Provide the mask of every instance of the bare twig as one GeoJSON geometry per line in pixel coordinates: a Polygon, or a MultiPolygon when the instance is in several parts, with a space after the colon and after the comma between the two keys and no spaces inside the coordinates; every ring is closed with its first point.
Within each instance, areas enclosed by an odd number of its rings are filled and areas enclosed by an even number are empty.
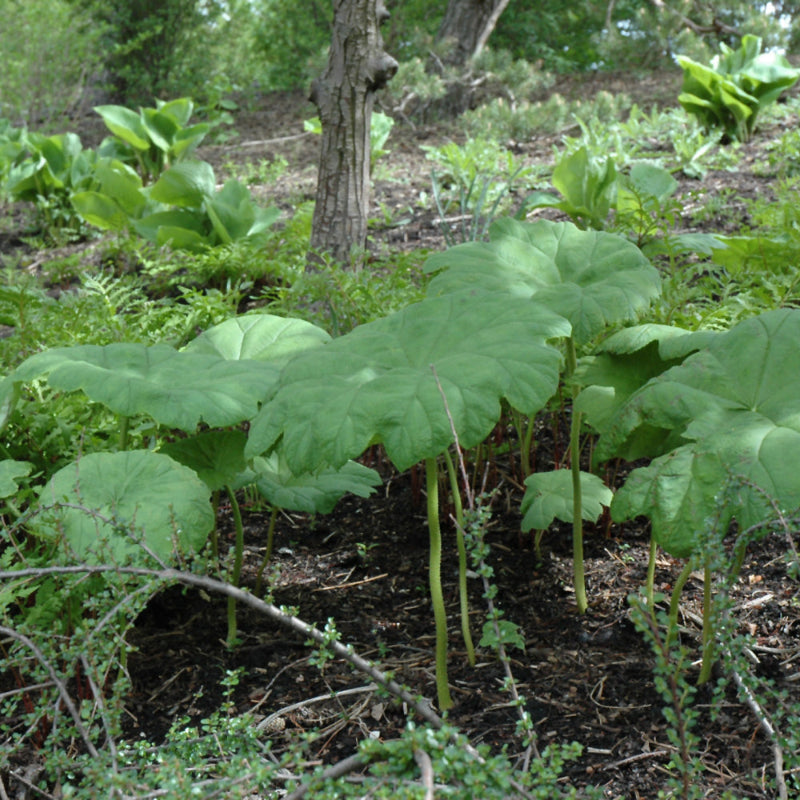
{"type": "Polygon", "coordinates": [[[259,730],[269,729],[276,720],[285,715],[301,708],[304,708],[310,705],[340,697],[369,692],[374,692],[377,688],[376,684],[370,684],[365,686],[348,689],[309,698],[287,706],[282,708],[266,717],[257,724],[256,729],[259,730]]]}
{"type": "Polygon", "coordinates": [[[425,796],[424,800],[434,800],[434,774],[432,762],[428,753],[420,749],[415,749],[414,754],[415,761],[420,768],[422,784],[425,788],[425,796]]]}
{"type": "Polygon", "coordinates": [[[237,150],[246,147],[254,147],[281,143],[306,138],[313,135],[313,131],[306,131],[302,133],[269,139],[257,140],[253,140],[245,142],[239,142],[234,144],[208,145],[203,149],[237,150]]]}
{"type": "MultiPolygon", "coordinates": [[[[222,594],[250,607],[281,625],[289,628],[320,645],[327,647],[358,670],[366,674],[382,688],[408,705],[437,730],[445,723],[433,710],[429,702],[423,698],[412,695],[410,691],[392,679],[368,661],[354,652],[352,648],[337,641],[332,641],[315,627],[270,603],[264,601],[244,590],[216,579],[168,568],[162,570],[110,565],[77,565],[36,568],[0,572],[0,581],[19,577],[61,574],[101,574],[111,572],[159,579],[167,583],[180,583],[201,588],[211,592],[222,594]]],[[[13,636],[20,636],[10,629],[0,628],[0,633],[6,631],[13,636]]]]}
{"type": "MultiPolygon", "coordinates": [[[[334,779],[348,774],[366,765],[367,761],[359,754],[355,754],[340,761],[323,771],[320,776],[314,780],[314,784],[322,781],[334,779]]],[[[313,784],[307,783],[301,785],[283,798],[283,800],[301,800],[309,790],[313,784]]]]}
{"type": "Polygon", "coordinates": [[[111,765],[114,775],[118,773],[117,747],[106,712],[105,706],[102,694],[98,689],[93,677],[89,662],[85,655],[81,654],[80,659],[83,669],[85,678],[88,682],[99,714],[103,724],[106,734],[106,742],[111,758],[111,765]]]}
{"type": "MultiPolygon", "coordinates": [[[[757,699],[743,680],[738,671],[734,668],[731,672],[733,679],[744,698],[746,703],[751,710],[772,744],[775,772],[775,777],[779,800],[788,800],[788,792],[785,780],[783,752],[781,747],[778,733],[767,712],[762,708],[757,699]]],[[[726,657],[732,660],[728,652],[726,657]]]]}

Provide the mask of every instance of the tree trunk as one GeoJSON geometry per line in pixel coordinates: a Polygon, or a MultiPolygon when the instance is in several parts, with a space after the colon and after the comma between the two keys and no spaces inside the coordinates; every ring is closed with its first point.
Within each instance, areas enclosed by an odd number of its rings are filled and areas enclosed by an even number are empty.
{"type": "Polygon", "coordinates": [[[453,48],[445,59],[445,63],[462,67],[470,59],[478,55],[485,45],[500,16],[511,0],[449,0],[445,14],[437,35],[438,40],[452,40],[453,48]]]}
{"type": "Polygon", "coordinates": [[[383,41],[378,26],[390,16],[382,0],[334,0],[334,19],[329,59],[323,74],[312,85],[310,98],[317,106],[322,126],[322,137],[315,210],[312,223],[311,251],[328,253],[339,262],[350,263],[352,250],[365,248],[370,194],[370,128],[375,91],[384,86],[397,70],[398,63],[383,50],[383,41]]]}

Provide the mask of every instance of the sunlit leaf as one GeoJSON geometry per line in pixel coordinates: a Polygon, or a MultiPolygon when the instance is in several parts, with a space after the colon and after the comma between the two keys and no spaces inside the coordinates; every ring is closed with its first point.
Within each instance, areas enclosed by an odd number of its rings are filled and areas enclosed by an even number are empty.
{"type": "Polygon", "coordinates": [[[505,218],[494,223],[490,229],[491,243],[472,242],[456,246],[429,258],[425,266],[427,272],[444,270],[431,281],[429,294],[443,294],[468,289],[507,293],[530,298],[569,320],[577,344],[586,343],[611,324],[635,319],[660,292],[659,274],[635,245],[614,234],[594,231],[582,231],[570,223],[555,223],[544,220],[529,224],[505,218]]]}
{"type": "Polygon", "coordinates": [[[463,446],[474,446],[488,434],[500,415],[502,398],[526,414],[536,413],[555,392],[562,357],[546,340],[569,334],[569,326],[563,318],[524,300],[501,295],[463,293],[425,300],[379,320],[361,326],[326,345],[298,355],[284,368],[276,395],[264,405],[251,426],[248,453],[257,456],[270,448],[281,435],[288,465],[294,472],[315,471],[325,465],[337,466],[359,455],[373,440],[382,442],[390,459],[401,469],[440,453],[453,441],[448,410],[463,446]],[[447,401],[447,410],[432,369],[436,371],[447,401]]]}

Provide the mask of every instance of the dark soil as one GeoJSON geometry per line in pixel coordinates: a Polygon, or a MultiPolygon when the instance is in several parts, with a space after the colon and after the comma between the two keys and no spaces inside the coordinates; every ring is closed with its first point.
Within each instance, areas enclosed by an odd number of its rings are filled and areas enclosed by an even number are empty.
{"type": "MultiPolygon", "coordinates": [[[[573,602],[570,532],[555,526],[545,537],[540,561],[528,536],[520,533],[520,484],[512,463],[503,474],[498,476],[489,541],[502,610],[525,634],[525,651],[512,651],[514,673],[536,725],[540,744],[581,742],[584,754],[565,771],[571,785],[603,787],[604,796],[654,799],[664,787],[674,749],[662,712],[665,701],[654,688],[652,651],[632,623],[627,597],[644,585],[650,535],[644,525],[588,527],[585,542],[590,611],[579,616],[573,602]]],[[[243,668],[235,696],[236,708],[262,719],[273,715],[270,735],[277,751],[290,746],[299,733],[317,729],[311,756],[330,763],[350,755],[363,737],[395,738],[406,724],[403,709],[369,692],[312,699],[363,686],[370,681],[336,660],[321,672],[309,663],[309,649],[301,638],[244,608],[239,611],[241,645],[231,652],[226,647],[225,599],[173,588],[152,599],[131,633],[129,666],[133,686],[128,705],[127,736],[161,740],[174,720],[187,716],[196,722],[216,710],[222,700],[220,681],[227,669],[243,668]]],[[[427,589],[428,537],[419,475],[386,471],[384,485],[371,500],[345,499],[325,518],[283,513],[279,518],[271,590],[276,604],[296,607],[302,620],[322,625],[332,616],[345,642],[419,693],[434,698],[433,623],[427,589]]],[[[785,542],[767,539],[750,551],[733,595],[735,623],[756,640],[754,669],[800,703],[800,593],[783,569],[785,542]]],[[[302,120],[315,112],[300,95],[267,97],[237,123],[237,142],[205,148],[200,154],[221,170],[226,163],[286,157],[291,167],[275,186],[252,188],[286,208],[313,197],[318,139],[302,132],[302,120]]],[[[696,699],[704,797],[719,799],[726,790],[740,797],[772,799],[773,754],[752,711],[729,690],[725,702],[711,709],[709,692],[701,688],[696,699]]],[[[450,626],[450,676],[455,706],[449,716],[474,742],[518,752],[515,712],[501,688],[502,670],[494,654],[481,647],[476,667],[468,666],[459,634],[454,533],[447,528],[443,575],[450,626]]],[[[413,129],[398,124],[392,135],[386,171],[377,173],[374,202],[409,223],[373,232],[374,247],[436,249],[444,243],[434,214],[417,206],[420,191],[430,191],[429,165],[418,145],[441,143],[451,132],[435,125],[413,129]]],[[[599,89],[626,90],[644,107],[676,97],[679,75],[631,81],[623,77],[563,82],[555,90],[586,94],[599,89]]],[[[743,171],[709,174],[703,182],[684,180],[696,209],[728,186],[740,197],[769,197],[771,180],[743,171]]],[[[680,606],[683,642],[699,660],[699,619],[702,612],[702,574],[690,579],[680,606]]],[[[244,584],[251,586],[266,545],[268,513],[245,508],[246,549],[244,584]]],[[[556,135],[514,145],[521,157],[550,160],[556,135]]],[[[668,594],[682,565],[663,555],[657,562],[656,590],[668,594]]],[[[478,580],[470,581],[472,626],[478,640],[486,612],[478,580]]],[[[8,252],[22,246],[18,233],[4,229],[0,250],[8,252]]],[[[732,231],[745,222],[730,207],[724,223],[732,231]]],[[[221,510],[222,531],[231,529],[229,511],[221,510]]],[[[542,446],[541,469],[552,456],[552,447],[542,446]]],[[[751,162],[758,156],[758,142],[747,146],[751,162]]]]}
{"type": "MultiPolygon", "coordinates": [[[[631,622],[627,597],[643,586],[648,555],[647,530],[631,528],[610,539],[601,529],[587,531],[586,561],[590,611],[579,616],[573,603],[570,538],[567,530],[548,532],[539,564],[529,537],[520,534],[519,493],[510,480],[501,483],[489,539],[501,607],[525,634],[525,651],[513,651],[513,670],[536,726],[541,745],[579,741],[584,755],[565,771],[572,784],[601,786],[608,797],[653,798],[663,786],[673,750],[661,710],[665,702],[654,689],[652,652],[631,622]]],[[[333,662],[321,673],[308,663],[309,650],[301,639],[253,613],[240,612],[242,645],[233,653],[225,649],[225,601],[175,589],[156,597],[138,621],[130,641],[137,651],[129,659],[134,688],[130,701],[130,732],[159,741],[175,718],[187,715],[196,720],[212,712],[223,699],[219,682],[226,669],[244,668],[236,696],[237,707],[261,717],[278,715],[273,741],[279,751],[301,732],[317,727],[312,756],[327,763],[347,757],[364,736],[396,737],[406,723],[402,710],[369,693],[326,699],[283,712],[288,706],[369,683],[344,663],[333,662]]],[[[345,499],[330,516],[312,520],[289,514],[280,519],[273,602],[296,607],[302,620],[322,625],[332,616],[344,641],[418,692],[434,698],[433,623],[427,592],[427,533],[424,502],[415,493],[411,475],[391,477],[373,500],[345,499]]],[[[735,616],[741,629],[756,637],[757,670],[797,699],[800,617],[797,585],[784,576],[781,541],[766,541],[750,554],[735,590],[735,616]]],[[[740,797],[773,798],[761,781],[772,773],[772,753],[752,712],[730,692],[712,720],[709,691],[701,689],[696,700],[705,797],[719,797],[725,789],[740,797]]],[[[481,647],[476,667],[468,666],[459,631],[454,534],[450,529],[444,556],[444,578],[451,636],[449,669],[455,707],[448,717],[475,741],[518,751],[514,731],[517,718],[500,686],[503,674],[495,656],[481,647]]],[[[681,609],[685,643],[699,660],[699,619],[702,612],[702,574],[695,574],[684,593],[681,609]]],[[[266,516],[256,512],[247,516],[247,581],[252,579],[265,547],[266,516]]],[[[668,594],[682,565],[663,555],[658,561],[656,590],[668,594]]],[[[470,581],[472,628],[479,636],[486,610],[478,580],[470,581]]]]}

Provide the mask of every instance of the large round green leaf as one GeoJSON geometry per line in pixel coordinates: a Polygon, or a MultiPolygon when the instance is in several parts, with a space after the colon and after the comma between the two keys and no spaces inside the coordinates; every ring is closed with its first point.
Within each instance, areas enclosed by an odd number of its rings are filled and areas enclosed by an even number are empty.
{"type": "Polygon", "coordinates": [[[78,462],[56,472],[42,491],[39,500],[43,512],[32,519],[31,526],[37,535],[58,541],[69,556],[92,563],[114,561],[142,560],[147,558],[142,545],[163,560],[169,561],[174,553],[191,554],[202,548],[214,523],[209,489],[192,470],[161,454],[149,451],[128,451],[119,453],[101,453],[86,455],[78,462]]]}
{"type": "Polygon", "coordinates": [[[229,319],[204,332],[185,347],[184,352],[212,354],[230,360],[252,359],[269,361],[273,363],[283,363],[296,353],[330,341],[330,336],[322,329],[304,320],[287,318],[266,314],[254,314],[229,319]]]}
{"type": "Polygon", "coordinates": [[[586,343],[611,324],[635,319],[660,292],[660,279],[657,271],[635,245],[620,236],[603,232],[581,230],[571,223],[556,223],[544,220],[529,224],[505,217],[494,223],[490,229],[491,243],[473,242],[459,245],[430,257],[424,268],[429,272],[444,270],[430,283],[429,294],[445,294],[466,289],[508,293],[531,298],[565,317],[572,324],[572,334],[578,344],[586,343]]]}
{"type": "Polygon", "coordinates": [[[359,455],[373,440],[382,442],[390,459],[401,469],[440,453],[454,440],[444,402],[433,371],[434,367],[462,445],[470,447],[484,439],[500,416],[502,398],[527,415],[537,412],[557,390],[561,355],[546,340],[569,335],[569,324],[561,317],[523,299],[479,292],[454,294],[425,300],[382,319],[361,326],[325,346],[302,353],[289,362],[282,372],[278,391],[252,422],[247,454],[258,455],[270,448],[281,435],[289,469],[297,474],[317,470],[325,465],[338,466],[359,455]]]}
{"type": "Polygon", "coordinates": [[[16,384],[47,376],[52,387],[65,391],[82,390],[91,399],[104,404],[116,413],[125,416],[147,414],[163,425],[193,432],[201,421],[212,427],[222,427],[236,424],[252,416],[277,379],[277,367],[261,361],[231,361],[211,354],[179,352],[166,345],[147,345],[135,343],[118,343],[104,346],[88,345],[47,350],[28,359],[7,379],[16,384]]]}
{"type": "Polygon", "coordinates": [[[669,552],[683,557],[695,548],[706,521],[721,517],[720,528],[733,515],[744,529],[770,518],[774,507],[789,511],[800,508],[800,327],[800,310],[779,310],[744,321],[727,332],[714,335],[701,350],[647,384],[629,399],[600,443],[609,452],[603,441],[626,442],[641,427],[650,425],[673,431],[687,443],[652,462],[650,466],[633,472],[612,503],[612,513],[617,520],[646,513],[652,520],[654,537],[669,552]],[[726,483],[735,489],[721,497],[726,483]]]}

